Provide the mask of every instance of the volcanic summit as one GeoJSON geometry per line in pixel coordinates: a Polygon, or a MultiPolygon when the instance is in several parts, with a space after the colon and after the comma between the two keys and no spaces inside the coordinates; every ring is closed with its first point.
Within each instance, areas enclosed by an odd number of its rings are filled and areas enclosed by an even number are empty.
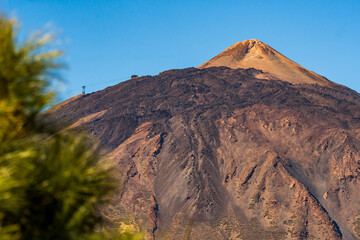
{"type": "Polygon", "coordinates": [[[332,84],[326,78],[306,69],[283,55],[268,45],[258,40],[254,39],[255,40],[246,40],[242,42],[238,42],[210,60],[197,67],[202,68],[224,66],[235,69],[242,68],[255,68],[271,74],[284,81],[287,81],[291,83],[299,83],[318,84],[322,86],[329,86],[332,84]]]}
{"type": "Polygon", "coordinates": [[[104,161],[119,168],[116,176],[121,187],[113,198],[112,202],[102,208],[102,216],[118,228],[131,225],[145,233],[148,239],[358,239],[360,235],[360,187],[358,182],[360,174],[360,95],[349,88],[336,84],[290,60],[269,46],[257,40],[248,40],[233,45],[217,56],[196,68],[169,70],[154,76],[145,76],[131,79],[97,92],[78,96],[47,111],[46,121],[58,123],[62,128],[86,130],[98,140],[104,151],[104,161]]]}

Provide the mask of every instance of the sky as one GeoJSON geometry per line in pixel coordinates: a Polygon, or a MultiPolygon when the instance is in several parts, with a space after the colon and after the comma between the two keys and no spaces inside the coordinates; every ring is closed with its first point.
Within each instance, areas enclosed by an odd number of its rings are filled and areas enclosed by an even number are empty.
{"type": "Polygon", "coordinates": [[[57,36],[54,46],[65,53],[62,59],[68,66],[62,73],[66,83],[59,90],[58,102],[81,93],[81,86],[85,84],[87,93],[97,91],[126,80],[132,75],[155,75],[165,70],[195,67],[210,59],[237,42],[249,39],[258,39],[269,45],[284,55],[306,68],[326,77],[331,80],[360,92],[360,74],[356,72],[360,69],[360,0],[321,0],[303,1],[287,0],[251,0],[221,1],[209,0],[205,1],[193,0],[106,0],[0,0],[0,11],[12,18],[17,18],[21,24],[20,37],[29,37],[38,30],[52,33],[57,36]]]}

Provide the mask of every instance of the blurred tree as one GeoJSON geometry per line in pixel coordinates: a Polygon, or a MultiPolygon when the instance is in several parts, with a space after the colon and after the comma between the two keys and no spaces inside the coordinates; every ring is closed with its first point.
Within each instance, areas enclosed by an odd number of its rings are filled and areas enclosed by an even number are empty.
{"type": "Polygon", "coordinates": [[[101,231],[99,224],[101,219],[95,210],[96,205],[104,203],[107,199],[108,194],[115,186],[108,169],[99,162],[99,155],[91,142],[84,134],[58,133],[51,133],[42,129],[37,120],[41,111],[49,105],[54,93],[49,90],[50,81],[59,77],[56,71],[64,66],[57,61],[61,51],[49,51],[48,46],[52,39],[49,35],[39,33],[24,43],[20,43],[17,38],[18,27],[15,21],[8,19],[5,15],[0,15],[0,163],[0,239],[141,239],[141,235],[125,234],[112,234],[101,231]]]}

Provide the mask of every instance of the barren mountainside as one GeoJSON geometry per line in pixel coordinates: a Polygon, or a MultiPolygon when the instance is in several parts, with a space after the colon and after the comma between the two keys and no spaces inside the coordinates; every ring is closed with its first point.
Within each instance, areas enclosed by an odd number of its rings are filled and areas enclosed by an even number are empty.
{"type": "Polygon", "coordinates": [[[117,179],[123,184],[111,203],[102,209],[102,215],[120,228],[134,227],[146,233],[146,239],[360,239],[360,188],[359,184],[360,164],[360,94],[305,69],[259,41],[251,40],[237,44],[199,67],[166,71],[154,76],[138,77],[94,93],[78,96],[48,111],[47,121],[66,122],[65,128],[84,129],[97,139],[104,150],[105,161],[119,168],[117,179]],[[239,46],[245,44],[243,58],[231,52],[239,46]],[[250,60],[249,53],[252,57],[261,56],[256,60],[250,60]],[[262,52],[274,56],[268,58],[262,52]],[[222,61],[225,52],[226,62],[222,61]]]}
{"type": "Polygon", "coordinates": [[[331,87],[334,83],[332,83],[324,77],[306,69],[298,64],[289,59],[266,44],[258,40],[254,39],[255,40],[246,40],[242,42],[238,42],[221,53],[198,67],[199,68],[204,68],[218,66],[225,66],[236,69],[237,68],[255,68],[271,74],[278,78],[278,79],[292,83],[303,83],[318,84],[318,85],[331,87]]]}

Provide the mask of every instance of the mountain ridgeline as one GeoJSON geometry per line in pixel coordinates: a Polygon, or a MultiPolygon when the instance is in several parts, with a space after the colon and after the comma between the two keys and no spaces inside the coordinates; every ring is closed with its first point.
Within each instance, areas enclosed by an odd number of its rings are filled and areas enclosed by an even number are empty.
{"type": "Polygon", "coordinates": [[[102,209],[102,216],[119,227],[131,225],[146,233],[146,239],[358,239],[360,235],[360,188],[359,184],[360,164],[360,96],[357,92],[332,82],[325,78],[302,67],[258,40],[249,40],[236,44],[214,58],[196,68],[165,71],[155,76],[138,77],[94,93],[77,96],[47,111],[47,121],[66,123],[62,128],[87,130],[103,148],[105,161],[120,168],[116,176],[122,186],[113,198],[112,202],[102,209]]]}

